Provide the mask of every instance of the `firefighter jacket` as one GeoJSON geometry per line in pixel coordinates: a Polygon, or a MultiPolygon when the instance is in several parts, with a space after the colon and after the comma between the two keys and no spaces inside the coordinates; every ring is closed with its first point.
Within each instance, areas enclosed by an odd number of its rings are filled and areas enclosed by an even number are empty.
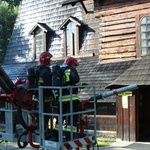
{"type": "MultiPolygon", "coordinates": [[[[51,71],[49,67],[50,66],[41,66],[38,72],[38,85],[41,86],[51,86],[51,71]]],[[[50,89],[44,89],[43,93],[44,97],[44,101],[47,102],[51,101],[52,99],[53,93],[52,95],[52,90],[50,89]]]]}
{"type": "MultiPolygon", "coordinates": [[[[76,69],[72,67],[68,66],[67,66],[64,71],[65,81],[65,86],[75,86],[76,84],[80,82],[80,78],[76,69]]],[[[75,100],[79,100],[78,95],[77,97],[78,92],[78,88],[72,88],[72,92],[71,94],[71,90],[67,89],[63,89],[62,94],[62,100],[63,102],[70,101],[70,99],[75,100]]]]}

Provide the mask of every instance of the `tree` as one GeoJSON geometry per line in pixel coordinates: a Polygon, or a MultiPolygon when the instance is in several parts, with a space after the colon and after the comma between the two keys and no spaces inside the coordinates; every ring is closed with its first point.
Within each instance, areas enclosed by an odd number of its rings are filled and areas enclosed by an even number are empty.
{"type": "Polygon", "coordinates": [[[22,0],[1,0],[8,3],[9,7],[9,8],[13,8],[15,5],[15,7],[18,6],[19,6],[19,5],[21,1],[22,0]]]}
{"type": "Polygon", "coordinates": [[[9,41],[13,30],[14,25],[18,12],[18,7],[20,0],[8,0],[2,1],[0,0],[0,62],[1,64],[3,60],[6,52],[9,41]]]}

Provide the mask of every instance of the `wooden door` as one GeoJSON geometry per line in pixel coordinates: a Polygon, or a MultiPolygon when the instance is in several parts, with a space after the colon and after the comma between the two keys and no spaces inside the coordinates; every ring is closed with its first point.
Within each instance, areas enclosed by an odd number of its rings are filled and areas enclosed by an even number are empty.
{"type": "Polygon", "coordinates": [[[117,139],[119,139],[123,141],[136,141],[136,110],[135,97],[134,95],[132,96],[127,96],[126,98],[117,96],[116,101],[116,110],[117,126],[117,139]]]}

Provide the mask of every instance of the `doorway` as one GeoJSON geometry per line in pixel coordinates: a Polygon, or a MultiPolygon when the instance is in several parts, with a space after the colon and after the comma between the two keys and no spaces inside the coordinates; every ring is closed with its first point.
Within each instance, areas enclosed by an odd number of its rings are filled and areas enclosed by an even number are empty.
{"type": "Polygon", "coordinates": [[[136,116],[138,117],[139,128],[138,133],[139,131],[139,136],[138,141],[145,142],[150,142],[150,88],[146,87],[148,88],[141,88],[139,91],[138,102],[139,100],[138,107],[138,114],[140,114],[136,116]]]}

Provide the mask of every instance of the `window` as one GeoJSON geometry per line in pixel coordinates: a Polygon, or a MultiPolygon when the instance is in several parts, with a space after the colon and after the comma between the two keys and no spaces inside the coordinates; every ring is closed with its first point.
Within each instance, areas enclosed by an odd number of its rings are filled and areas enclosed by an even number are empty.
{"type": "Polygon", "coordinates": [[[51,30],[46,24],[42,23],[37,23],[29,33],[29,34],[33,35],[33,58],[35,59],[39,58],[40,54],[43,52],[48,50],[49,36],[49,34],[51,30]]]}
{"type": "Polygon", "coordinates": [[[58,28],[64,31],[64,37],[63,42],[64,40],[63,44],[64,42],[64,55],[66,56],[70,56],[79,54],[80,45],[80,41],[79,37],[80,39],[79,32],[81,27],[81,23],[75,18],[73,17],[70,17],[64,21],[64,23],[58,28]]]}
{"type": "Polygon", "coordinates": [[[76,53],[75,49],[76,51],[76,43],[75,45],[76,41],[76,25],[72,22],[71,22],[67,24],[69,25],[66,26],[66,31],[67,35],[66,33],[67,43],[67,55],[75,55],[76,53]]]}
{"type": "Polygon", "coordinates": [[[37,30],[34,39],[35,37],[35,44],[34,53],[34,57],[35,59],[40,56],[40,54],[44,51],[46,51],[44,47],[45,43],[44,45],[43,37],[43,33],[41,29],[37,30]]]}
{"type": "Polygon", "coordinates": [[[146,17],[141,18],[141,27],[140,25],[141,31],[141,36],[140,34],[141,38],[141,45],[142,55],[144,55],[150,52],[150,16],[146,16],[146,17]]]}

